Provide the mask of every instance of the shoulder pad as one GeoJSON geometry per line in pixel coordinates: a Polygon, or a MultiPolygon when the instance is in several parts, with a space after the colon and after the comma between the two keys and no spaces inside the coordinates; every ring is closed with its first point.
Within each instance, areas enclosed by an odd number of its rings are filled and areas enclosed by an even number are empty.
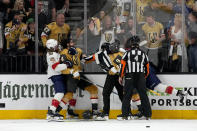
{"type": "Polygon", "coordinates": [[[68,49],[64,49],[59,53],[62,54],[66,54],[68,51],[68,49]]]}
{"type": "Polygon", "coordinates": [[[127,51],[125,49],[121,48],[119,48],[119,50],[121,53],[125,53],[127,51]]]}
{"type": "Polygon", "coordinates": [[[12,21],[8,22],[5,26],[6,27],[12,27],[12,21]]]}

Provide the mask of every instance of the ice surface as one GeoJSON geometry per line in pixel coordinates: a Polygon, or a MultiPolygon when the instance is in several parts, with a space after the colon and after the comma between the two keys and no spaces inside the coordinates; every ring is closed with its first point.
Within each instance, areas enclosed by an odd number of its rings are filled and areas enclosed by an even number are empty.
{"type": "Polygon", "coordinates": [[[142,130],[149,131],[197,131],[197,120],[146,120],[138,120],[120,121],[116,120],[102,121],[82,121],[56,122],[48,122],[45,120],[36,120],[33,119],[29,120],[0,120],[0,131],[144,131],[142,130]]]}

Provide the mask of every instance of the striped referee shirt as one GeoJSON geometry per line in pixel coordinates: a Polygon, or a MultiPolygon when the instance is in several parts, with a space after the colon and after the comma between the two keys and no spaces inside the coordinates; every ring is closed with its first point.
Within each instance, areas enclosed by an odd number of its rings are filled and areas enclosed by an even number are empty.
{"type": "Polygon", "coordinates": [[[138,48],[134,48],[132,49],[127,51],[122,58],[121,63],[121,77],[123,77],[125,73],[133,73],[138,72],[145,73],[145,77],[147,77],[149,73],[149,61],[147,56],[143,51],[138,48]]]}

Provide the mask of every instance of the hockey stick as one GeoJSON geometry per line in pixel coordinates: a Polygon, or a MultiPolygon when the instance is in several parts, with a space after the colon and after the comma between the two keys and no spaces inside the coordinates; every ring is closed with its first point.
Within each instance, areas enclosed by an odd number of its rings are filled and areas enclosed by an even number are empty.
{"type": "MultiPolygon", "coordinates": [[[[91,81],[87,79],[81,78],[83,80],[97,86],[103,89],[104,87],[91,81]]],[[[161,96],[161,94],[156,92],[152,90],[147,88],[149,92],[150,92],[158,96],[161,96]]],[[[119,94],[113,91],[111,92],[113,93],[117,95],[119,94]]]]}
{"type": "Polygon", "coordinates": [[[161,94],[156,92],[152,90],[147,88],[149,92],[150,92],[158,96],[161,96],[161,94]]]}
{"type": "MultiPolygon", "coordinates": [[[[89,80],[88,79],[80,78],[81,79],[92,84],[97,86],[103,89],[104,87],[89,80]]],[[[111,92],[117,95],[119,94],[113,91],[111,92]]]]}

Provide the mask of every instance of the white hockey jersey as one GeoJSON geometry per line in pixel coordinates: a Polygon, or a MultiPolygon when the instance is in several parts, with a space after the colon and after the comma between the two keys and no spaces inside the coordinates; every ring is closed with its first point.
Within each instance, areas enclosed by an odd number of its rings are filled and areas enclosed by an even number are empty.
{"type": "Polygon", "coordinates": [[[48,65],[47,74],[49,79],[50,77],[56,75],[60,75],[62,70],[68,69],[67,68],[66,64],[60,64],[60,54],[55,52],[47,52],[47,61],[48,65]]]}

